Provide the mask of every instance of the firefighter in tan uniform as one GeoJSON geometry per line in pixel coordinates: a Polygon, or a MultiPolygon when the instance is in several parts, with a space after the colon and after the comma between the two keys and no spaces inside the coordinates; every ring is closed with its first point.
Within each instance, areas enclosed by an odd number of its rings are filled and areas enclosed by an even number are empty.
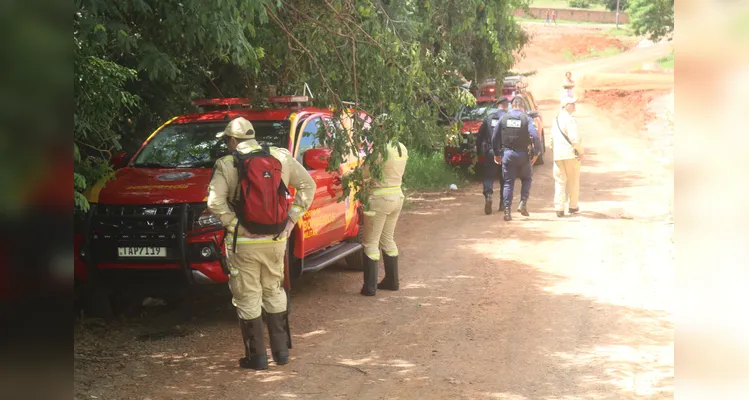
{"type": "MultiPolygon", "coordinates": [[[[398,250],[394,238],[395,229],[405,197],[401,188],[402,180],[408,158],[408,152],[405,146],[399,142],[395,141],[388,144],[385,160],[382,164],[382,180],[373,182],[368,209],[364,213],[363,239],[364,255],[364,281],[361,294],[367,296],[375,296],[376,289],[399,290],[398,269],[398,250]],[[378,264],[381,250],[383,254],[385,270],[385,278],[377,285],[378,264]]],[[[369,171],[365,168],[364,175],[365,179],[369,177],[369,171]]]]}
{"type": "MultiPolygon", "coordinates": [[[[248,232],[238,221],[236,213],[238,197],[239,174],[232,155],[217,160],[209,188],[208,207],[212,213],[218,217],[227,231],[225,242],[230,271],[230,285],[233,305],[237,308],[246,356],[239,361],[241,368],[268,369],[268,362],[263,331],[262,310],[266,310],[271,350],[274,361],[279,365],[287,364],[289,357],[286,326],[287,297],[283,288],[284,270],[284,260],[288,237],[299,219],[303,216],[312,202],[317,185],[308,172],[286,149],[270,147],[271,155],[282,163],[282,181],[288,186],[293,186],[296,190],[294,201],[288,212],[288,221],[284,230],[280,235],[255,235],[248,232]],[[238,229],[236,251],[233,245],[235,229],[238,229]]],[[[216,136],[223,138],[229,150],[247,154],[261,148],[255,137],[254,128],[248,120],[240,117],[233,120],[216,136]]]]}

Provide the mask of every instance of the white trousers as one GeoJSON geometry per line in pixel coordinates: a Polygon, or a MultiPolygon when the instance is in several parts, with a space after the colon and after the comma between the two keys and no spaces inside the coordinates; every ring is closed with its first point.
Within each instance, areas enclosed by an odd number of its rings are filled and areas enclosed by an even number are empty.
{"type": "Polygon", "coordinates": [[[555,193],[554,197],[555,211],[565,211],[565,205],[569,199],[569,208],[574,209],[578,208],[579,192],[580,162],[576,159],[567,159],[565,160],[559,160],[554,162],[553,175],[555,182],[555,193]]]}

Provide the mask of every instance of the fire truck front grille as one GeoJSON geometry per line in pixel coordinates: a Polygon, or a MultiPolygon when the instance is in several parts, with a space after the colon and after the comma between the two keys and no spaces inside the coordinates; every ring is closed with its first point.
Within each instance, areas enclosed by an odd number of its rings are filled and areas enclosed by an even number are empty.
{"type": "MultiPolygon", "coordinates": [[[[103,205],[99,204],[92,216],[90,239],[94,256],[100,262],[127,261],[118,254],[118,248],[166,248],[165,256],[154,258],[138,258],[145,263],[154,263],[175,262],[180,260],[179,247],[179,241],[183,239],[184,231],[181,227],[182,214],[184,209],[182,205],[103,205]]],[[[188,214],[186,221],[193,221],[194,217],[187,206],[188,214]]]]}

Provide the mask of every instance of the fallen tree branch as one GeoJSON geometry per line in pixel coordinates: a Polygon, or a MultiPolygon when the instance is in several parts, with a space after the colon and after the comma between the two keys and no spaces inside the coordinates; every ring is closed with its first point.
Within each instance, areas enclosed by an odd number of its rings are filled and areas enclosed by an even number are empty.
{"type": "Polygon", "coordinates": [[[349,365],[332,363],[311,363],[309,364],[317,365],[330,366],[334,366],[353,369],[363,374],[368,375],[369,373],[358,367],[349,365]]]}
{"type": "Polygon", "coordinates": [[[334,97],[340,104],[341,100],[337,93],[331,88],[316,58],[309,49],[308,49],[290,32],[279,18],[273,13],[268,5],[265,5],[266,11],[286,34],[292,40],[299,45],[302,50],[307,53],[317,69],[319,75],[327,89],[334,97]]]}

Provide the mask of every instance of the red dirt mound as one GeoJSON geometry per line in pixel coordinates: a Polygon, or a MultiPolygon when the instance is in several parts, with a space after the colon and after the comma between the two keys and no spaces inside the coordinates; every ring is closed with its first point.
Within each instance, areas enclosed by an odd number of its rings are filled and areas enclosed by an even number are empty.
{"type": "Polygon", "coordinates": [[[655,98],[669,93],[671,91],[665,90],[648,90],[630,91],[614,89],[612,90],[586,90],[584,96],[584,102],[593,104],[597,107],[610,112],[615,116],[631,122],[640,127],[652,119],[653,117],[647,110],[647,104],[655,98]]]}
{"type": "Polygon", "coordinates": [[[616,37],[607,35],[599,28],[593,28],[582,25],[552,27],[526,24],[524,28],[531,36],[531,40],[523,50],[524,57],[518,57],[519,64],[515,67],[521,69],[535,69],[553,65],[562,62],[569,62],[564,55],[568,50],[573,56],[577,57],[590,52],[591,48],[601,51],[611,47],[615,47],[626,51],[634,45],[631,41],[623,41],[616,37]]]}
{"type": "Polygon", "coordinates": [[[549,51],[559,51],[563,53],[568,49],[574,56],[578,56],[586,54],[593,48],[599,51],[614,47],[624,51],[631,47],[630,43],[623,42],[615,37],[605,36],[581,35],[562,35],[548,42],[549,51]]]}

